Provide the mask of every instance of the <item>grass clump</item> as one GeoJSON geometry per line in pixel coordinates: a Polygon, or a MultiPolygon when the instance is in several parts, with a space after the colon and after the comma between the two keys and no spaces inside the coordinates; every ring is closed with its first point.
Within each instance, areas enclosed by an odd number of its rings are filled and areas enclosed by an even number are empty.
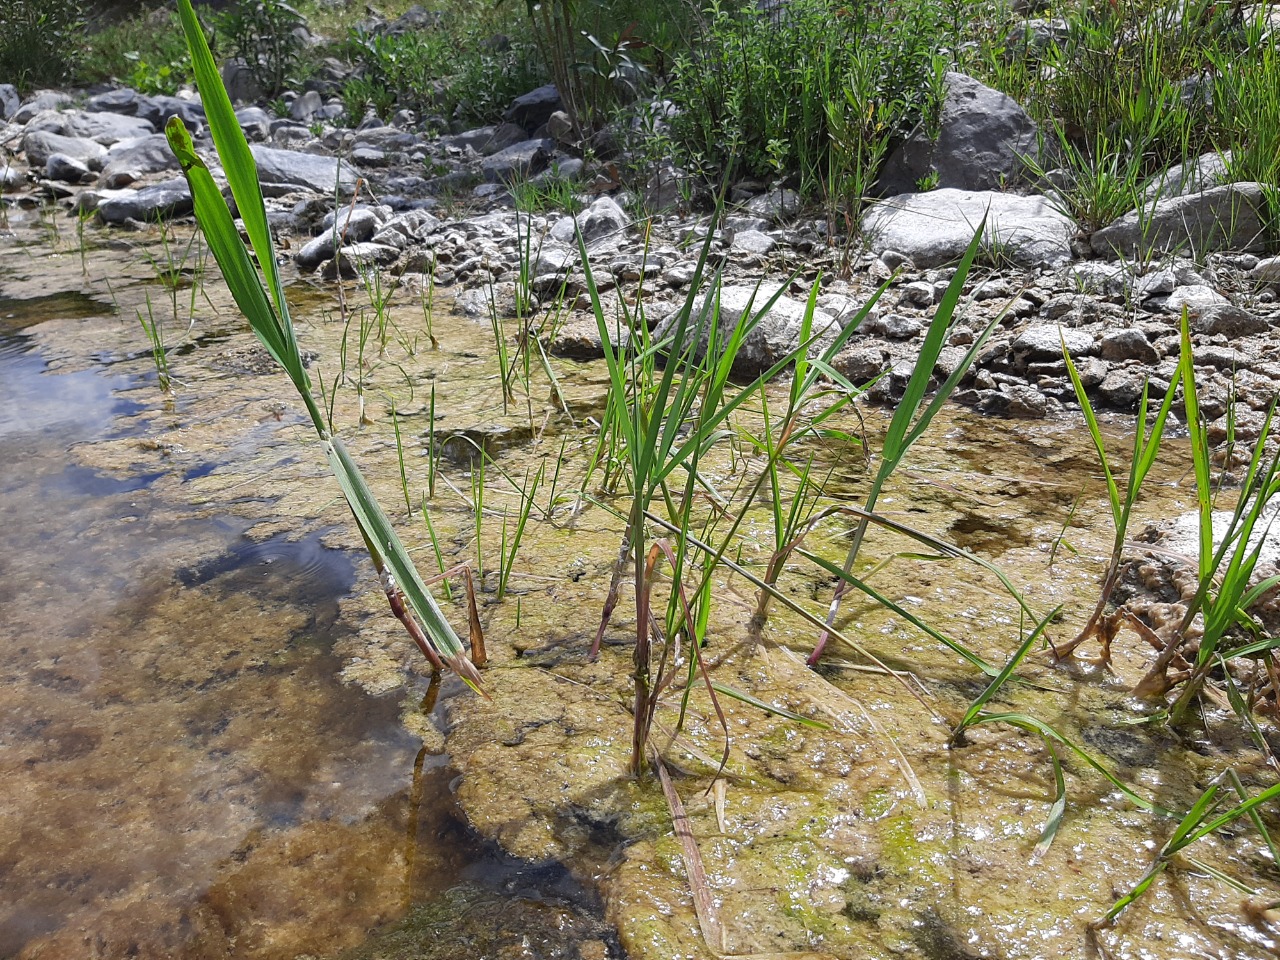
{"type": "Polygon", "coordinates": [[[81,34],[84,28],[83,5],[75,0],[53,4],[32,0],[7,0],[0,7],[0,81],[11,83],[24,93],[38,87],[53,86],[66,82],[74,76],[82,58],[81,34]]]}
{"type": "Polygon", "coordinates": [[[756,179],[794,175],[803,194],[855,201],[868,193],[893,138],[934,113],[939,91],[935,57],[943,41],[940,5],[932,0],[914,0],[892,5],[848,5],[826,0],[798,0],[766,15],[752,5],[710,4],[691,48],[675,54],[666,93],[679,107],[670,131],[682,162],[709,173],[729,169],[756,179]]]}

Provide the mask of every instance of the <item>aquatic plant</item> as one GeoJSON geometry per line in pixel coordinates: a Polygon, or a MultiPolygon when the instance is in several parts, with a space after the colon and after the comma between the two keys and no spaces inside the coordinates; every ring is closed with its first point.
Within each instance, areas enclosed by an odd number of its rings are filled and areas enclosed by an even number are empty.
{"type": "MultiPolygon", "coordinates": [[[[1114,533],[1112,550],[1097,603],[1088,620],[1073,640],[1055,647],[1054,654],[1060,660],[1070,657],[1079,645],[1095,637],[1102,639],[1104,663],[1109,655],[1109,644],[1118,626],[1117,620],[1103,618],[1122,570],[1121,562],[1130,519],[1143,484],[1155,462],[1179,383],[1183,375],[1184,365],[1179,364],[1150,428],[1146,427],[1150,384],[1146,384],[1139,403],[1128,475],[1124,490],[1120,489],[1093,406],[1064,340],[1062,349],[1068,373],[1085,418],[1091,440],[1098,455],[1106,482],[1114,533]]],[[[1187,389],[1194,395],[1194,384],[1187,389]]]]}
{"type": "Polygon", "coordinates": [[[179,11],[213,139],[249,241],[242,241],[228,206],[203,160],[196,154],[188,131],[176,117],[166,127],[167,137],[189,183],[199,223],[234,298],[259,340],[292,381],[358,526],[392,610],[433,666],[439,670],[446,663],[477,691],[482,683],[462,644],[422,580],[402,543],[341,440],[333,434],[319,407],[295,337],[268,223],[256,166],[190,1],[179,0],[179,11]]]}
{"type": "MultiPolygon", "coordinates": [[[[967,373],[978,353],[1004,314],[997,314],[975,338],[963,357],[926,404],[926,396],[955,314],[964,283],[982,243],[986,222],[984,216],[968,246],[930,322],[902,398],[898,401],[880,451],[880,463],[864,503],[864,514],[873,514],[884,486],[903,461],[910,448],[924,432],[967,373]]],[[[864,516],[858,520],[827,618],[828,627],[835,622],[868,527],[868,518],[864,516]]],[[[820,662],[828,638],[824,631],[818,640],[808,662],[812,666],[820,662]]]]}

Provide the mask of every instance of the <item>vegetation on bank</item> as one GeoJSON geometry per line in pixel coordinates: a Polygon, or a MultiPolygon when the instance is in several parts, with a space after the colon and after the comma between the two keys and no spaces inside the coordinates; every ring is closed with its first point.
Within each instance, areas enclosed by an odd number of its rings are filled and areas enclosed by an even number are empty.
{"type": "MultiPolygon", "coordinates": [[[[356,126],[370,109],[385,121],[402,108],[414,111],[419,122],[444,131],[498,121],[513,98],[550,79],[561,89],[578,147],[587,159],[614,160],[638,183],[667,161],[688,174],[691,182],[716,183],[727,169],[743,180],[785,181],[838,216],[855,216],[890,151],[915,129],[935,125],[946,70],[965,71],[1019,101],[1039,123],[1059,170],[1050,176],[1061,205],[1089,232],[1135,207],[1153,178],[1210,150],[1229,154],[1230,177],[1273,185],[1280,179],[1280,64],[1276,56],[1277,9],[1262,3],[1053,0],[1019,14],[1007,0],[901,0],[895,3],[804,0],[770,3],[685,0],[523,3],[518,0],[449,0],[426,9],[395,0],[374,20],[361,5],[277,0],[232,0],[202,10],[215,58],[243,60],[267,105],[281,105],[281,94],[313,89],[344,104],[343,123],[356,126]]],[[[16,0],[0,9],[0,78],[27,90],[44,85],[119,82],[146,92],[174,92],[193,78],[172,5],[157,5],[126,13],[103,3],[40,4],[16,0]]],[[[1280,213],[1274,185],[1268,202],[1280,213]]]]}

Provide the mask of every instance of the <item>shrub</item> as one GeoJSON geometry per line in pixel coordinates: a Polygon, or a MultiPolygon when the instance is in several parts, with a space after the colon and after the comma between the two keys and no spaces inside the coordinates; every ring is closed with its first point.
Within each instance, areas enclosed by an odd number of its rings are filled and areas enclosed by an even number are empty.
{"type": "Polygon", "coordinates": [[[707,10],[701,36],[689,52],[676,57],[667,93],[679,110],[671,125],[683,162],[713,175],[733,165],[736,174],[767,179],[784,173],[796,176],[803,194],[856,197],[866,192],[892,140],[937,108],[938,88],[934,57],[942,42],[943,19],[935,0],[909,0],[893,5],[845,5],[833,0],[796,0],[767,15],[749,4],[739,9],[715,0],[707,10]]]}
{"type": "Polygon", "coordinates": [[[304,42],[294,31],[305,23],[299,12],[283,0],[236,0],[215,21],[215,34],[223,54],[243,60],[254,79],[268,97],[274,96],[285,88],[301,57],[304,42]]]}
{"type": "Polygon", "coordinates": [[[0,5],[0,82],[12,83],[23,93],[35,87],[57,85],[69,79],[73,74],[82,54],[84,21],[79,0],[50,3],[39,0],[5,0],[0,5]]]}
{"type": "Polygon", "coordinates": [[[175,12],[171,10],[142,12],[94,31],[88,37],[86,54],[76,76],[77,82],[88,83],[111,81],[123,82],[143,93],[172,93],[192,79],[189,56],[175,12]]]}

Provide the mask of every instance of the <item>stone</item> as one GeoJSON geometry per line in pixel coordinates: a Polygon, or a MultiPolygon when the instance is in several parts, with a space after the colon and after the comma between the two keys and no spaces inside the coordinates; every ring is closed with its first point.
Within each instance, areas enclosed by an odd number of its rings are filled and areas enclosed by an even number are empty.
{"type": "Polygon", "coordinates": [[[904,285],[900,291],[898,301],[899,305],[911,306],[919,308],[931,307],[935,301],[935,292],[933,284],[923,281],[916,281],[904,285]]]}
{"type": "Polygon", "coordinates": [[[945,91],[938,124],[938,139],[934,140],[920,127],[888,156],[876,185],[883,196],[917,192],[919,182],[936,177],[936,186],[976,191],[1001,189],[1027,179],[1024,156],[1039,156],[1038,127],[1017,101],[969,76],[949,71],[944,77],[945,91]]]}
{"type": "Polygon", "coordinates": [[[252,142],[261,142],[267,140],[271,132],[271,118],[262,108],[255,106],[247,106],[236,111],[235,115],[238,122],[247,139],[252,142]]]}
{"type": "Polygon", "coordinates": [[[887,352],[877,344],[864,343],[845,347],[833,358],[832,367],[856,385],[866,384],[880,375],[887,368],[887,352]]]}
{"type": "Polygon", "coordinates": [[[15,190],[22,186],[25,181],[24,173],[10,161],[6,159],[0,165],[0,192],[15,190]]]}
{"type": "Polygon", "coordinates": [[[1198,259],[1215,250],[1261,250],[1264,244],[1266,215],[1263,188],[1260,184],[1245,182],[1216,187],[1195,194],[1159,200],[1143,212],[1134,210],[1090,236],[1090,244],[1095,254],[1104,257],[1137,259],[1155,252],[1176,252],[1198,259]]]}
{"type": "MultiPolygon", "coordinates": [[[[719,322],[721,331],[732,330],[748,318],[748,306],[751,318],[760,317],[747,334],[735,359],[733,371],[740,376],[754,376],[768,369],[795,351],[800,343],[800,332],[806,312],[806,304],[783,295],[778,296],[765,314],[759,314],[781,288],[777,285],[762,284],[758,286],[729,284],[721,287],[719,294],[719,322]]],[[[839,331],[839,325],[829,313],[815,310],[812,322],[811,337],[815,338],[810,348],[813,354],[819,353],[839,331]]],[[[678,312],[658,326],[655,336],[661,338],[672,333],[678,312]]],[[[705,308],[708,295],[703,294],[695,302],[692,316],[698,317],[705,308]]],[[[707,336],[703,330],[702,349],[706,347],[707,336]]]]}
{"type": "Polygon", "coordinates": [[[1211,152],[1202,155],[1188,164],[1177,164],[1153,179],[1143,191],[1143,201],[1154,202],[1163,199],[1194,194],[1230,182],[1228,167],[1231,161],[1231,151],[1220,154],[1211,152]]]}
{"type": "Polygon", "coordinates": [[[24,135],[21,148],[26,152],[28,164],[34,168],[43,168],[51,155],[57,153],[75,159],[93,170],[101,170],[107,156],[107,151],[102,145],[91,139],[64,136],[46,131],[32,131],[24,135]]]}
{"type": "Polygon", "coordinates": [[[876,205],[863,216],[863,232],[869,237],[872,251],[883,258],[890,250],[907,257],[923,270],[959,260],[985,215],[987,219],[983,242],[986,249],[1026,267],[1059,268],[1072,260],[1071,242],[1077,225],[1040,195],[1022,196],[989,191],[972,192],[946,188],[920,194],[895,197],[876,205]]]}
{"type": "Polygon", "coordinates": [[[759,256],[767,255],[777,246],[776,241],[765,233],[752,230],[736,231],[729,248],[735,253],[759,256]]]}
{"type": "Polygon", "coordinates": [[[396,248],[369,242],[344,245],[322,270],[322,279],[331,280],[341,278],[354,279],[371,269],[392,264],[399,258],[399,252],[396,248]]]}
{"type": "Polygon", "coordinates": [[[107,160],[102,169],[99,185],[111,189],[120,189],[147,175],[165,171],[179,171],[180,166],[163,135],[156,134],[134,141],[118,145],[108,152],[107,160]]]}
{"type": "Polygon", "coordinates": [[[1229,300],[1208,285],[1190,284],[1176,288],[1164,303],[1164,309],[1171,314],[1180,314],[1185,308],[1190,317],[1194,318],[1213,307],[1229,304],[1229,300]]]}
{"type": "Polygon", "coordinates": [[[746,201],[745,210],[753,216],[763,219],[772,224],[777,224],[788,218],[793,217],[799,213],[801,205],[800,195],[795,191],[787,188],[777,188],[746,201]]]}
{"type": "Polygon", "coordinates": [[[522,141],[484,158],[479,165],[485,181],[492,183],[509,183],[515,180],[524,180],[541,171],[549,165],[554,147],[553,141],[542,139],[522,141]]]}
{"type": "Polygon", "coordinates": [[[0,84],[0,120],[7,120],[14,116],[22,104],[17,89],[13,84],[0,84]]]}
{"type": "Polygon", "coordinates": [[[1007,384],[1000,387],[1000,392],[1007,401],[1003,413],[1011,418],[1028,419],[1041,419],[1046,417],[1048,410],[1048,403],[1046,397],[1034,387],[1026,384],[1007,384]]]}
{"type": "Polygon", "coordinates": [[[1082,330],[1064,328],[1049,324],[1033,324],[1024,329],[1012,342],[1011,348],[1016,366],[1023,367],[1031,361],[1062,360],[1064,342],[1068,354],[1075,360],[1095,352],[1094,335],[1082,330]]]}
{"type": "Polygon", "coordinates": [[[41,130],[65,136],[89,139],[108,147],[116,143],[154,134],[156,130],[144,119],[105,112],[91,113],[73,110],[64,112],[45,111],[32,118],[27,125],[27,132],[41,130]]]}
{"type": "Polygon", "coordinates": [[[325,195],[332,195],[336,188],[339,193],[348,195],[354,191],[357,175],[351,166],[334,158],[293,152],[254,144],[249,147],[258,166],[260,180],[265,183],[276,183],[300,187],[325,195]]]}
{"type": "Polygon", "coordinates": [[[1163,269],[1138,277],[1133,284],[1133,289],[1139,300],[1144,301],[1150,298],[1171,294],[1177,289],[1179,281],[1176,273],[1171,270],[1163,269]]]}
{"type": "Polygon", "coordinates": [[[75,184],[86,182],[94,178],[92,171],[80,160],[58,153],[53,153],[46,159],[45,168],[45,176],[52,180],[66,183],[75,184]]]}
{"type": "Polygon", "coordinates": [[[1280,257],[1272,257],[1259,261],[1249,272],[1249,278],[1262,283],[1280,283],[1280,257]]]}
{"type": "Polygon", "coordinates": [[[1123,295],[1131,282],[1130,274],[1124,265],[1093,261],[1086,261],[1071,265],[1066,272],[1067,280],[1082,292],[1098,295],[1111,296],[1123,295]]]}
{"type": "Polygon", "coordinates": [[[133,115],[146,120],[157,130],[162,130],[170,118],[176,116],[192,132],[201,131],[205,118],[203,106],[197,101],[190,101],[167,95],[139,95],[133,115]]]}
{"type": "Polygon", "coordinates": [[[125,190],[99,204],[97,208],[98,216],[107,224],[121,224],[128,220],[154,223],[160,220],[189,214],[194,210],[191,195],[185,179],[179,178],[166,181],[136,190],[125,190]]]}
{"type": "Polygon", "coordinates": [[[587,209],[578,214],[576,218],[571,216],[562,218],[551,228],[550,235],[554,240],[567,245],[576,246],[578,229],[589,246],[606,238],[620,236],[630,224],[630,218],[611,197],[603,196],[594,201],[587,209]]]}
{"type": "Polygon", "coordinates": [[[918,317],[891,313],[886,315],[880,320],[879,327],[887,338],[898,340],[914,339],[924,330],[924,325],[918,317]]]}
{"type": "Polygon", "coordinates": [[[1159,353],[1151,343],[1143,331],[1133,328],[1128,328],[1109,332],[1103,335],[1099,345],[1099,353],[1104,360],[1113,361],[1133,360],[1149,365],[1156,364],[1160,358],[1159,353]]]}
{"type": "Polygon", "coordinates": [[[17,125],[25,125],[38,114],[44,111],[57,110],[70,105],[74,102],[70,95],[56,91],[48,90],[40,90],[21,103],[17,109],[6,118],[17,125]]]}
{"type": "Polygon", "coordinates": [[[1110,406],[1126,410],[1135,407],[1141,397],[1145,383],[1145,374],[1137,369],[1111,369],[1096,389],[1097,394],[1110,406]]]}
{"type": "Polygon", "coordinates": [[[1203,335],[1223,335],[1230,338],[1249,336],[1263,333],[1269,330],[1269,324],[1267,320],[1231,303],[1222,303],[1213,305],[1200,311],[1195,317],[1189,319],[1189,326],[1193,332],[1203,335]]]}
{"type": "Polygon", "coordinates": [[[561,110],[557,110],[551,114],[547,121],[547,135],[562,145],[572,145],[576,140],[574,126],[570,117],[567,113],[561,110]]]}
{"type": "Polygon", "coordinates": [[[548,122],[551,115],[562,108],[563,104],[558,91],[554,84],[547,84],[516,98],[503,114],[505,120],[516,125],[531,134],[548,122]]]}
{"type": "Polygon", "coordinates": [[[511,123],[503,123],[498,125],[480,127],[454,135],[441,137],[439,142],[444,148],[464,151],[470,149],[483,156],[491,155],[513,145],[527,140],[528,136],[521,126],[511,123]]]}
{"type": "Polygon", "coordinates": [[[374,212],[367,208],[358,208],[353,211],[344,208],[337,216],[330,214],[323,223],[321,233],[303,246],[295,255],[294,260],[302,270],[313,270],[321,264],[333,258],[336,247],[340,244],[345,249],[357,246],[371,239],[380,222],[374,212]]]}
{"type": "Polygon", "coordinates": [[[319,92],[310,90],[295,98],[289,108],[289,115],[291,119],[306,124],[311,122],[314,118],[324,107],[324,102],[319,92]]]}
{"type": "Polygon", "coordinates": [[[240,58],[230,58],[223,63],[220,71],[223,82],[229,96],[233,103],[253,103],[264,97],[264,92],[245,61],[240,58]]]}

